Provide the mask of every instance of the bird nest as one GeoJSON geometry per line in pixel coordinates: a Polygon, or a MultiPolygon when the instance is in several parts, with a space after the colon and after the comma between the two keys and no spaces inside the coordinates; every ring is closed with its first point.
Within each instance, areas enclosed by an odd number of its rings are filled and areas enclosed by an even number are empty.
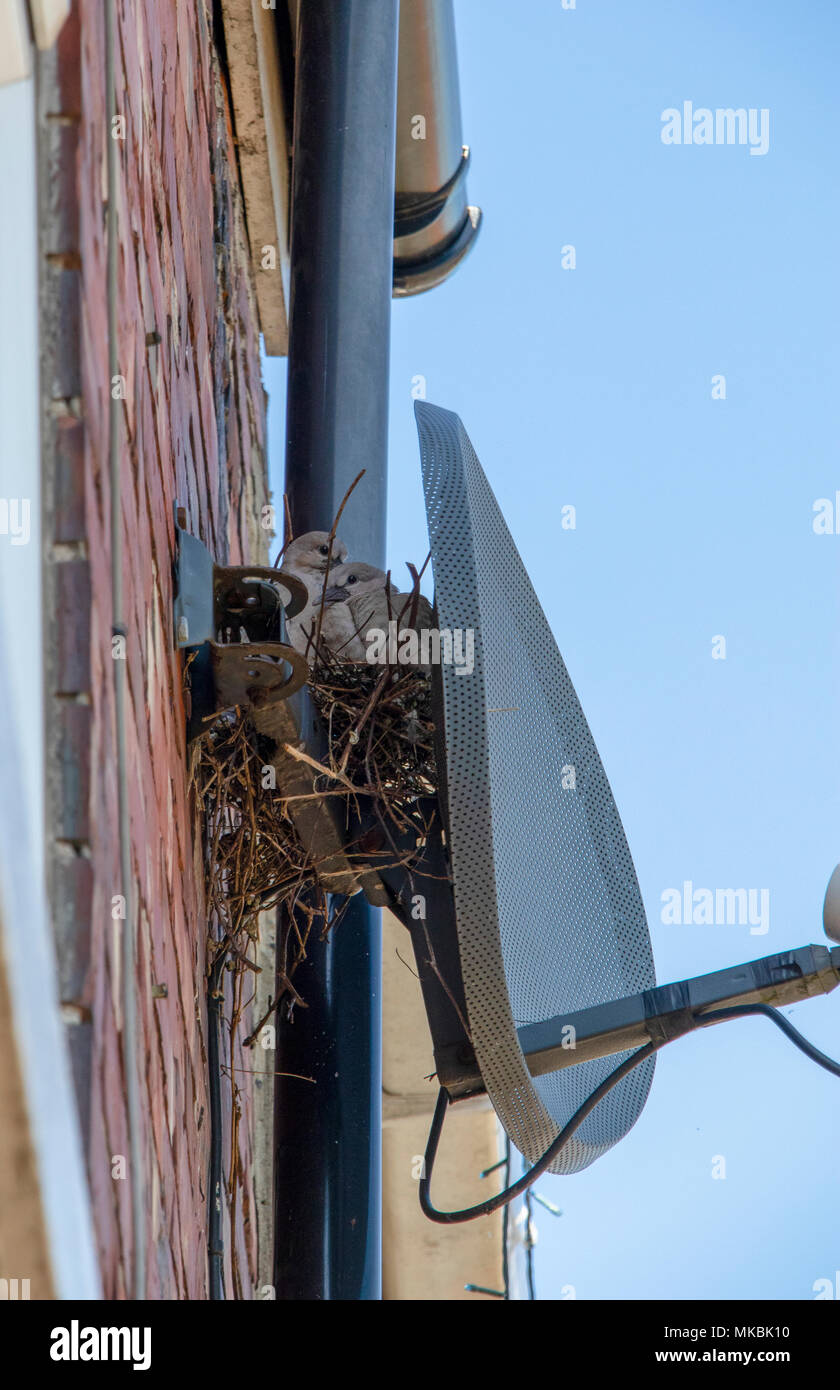
{"type": "MultiPolygon", "coordinates": [[[[220,927],[218,938],[211,942],[210,969],[225,955],[230,970],[255,970],[252,947],[258,939],[260,913],[281,906],[284,910],[278,997],[271,1002],[272,1013],[285,997],[288,1010],[303,1002],[291,982],[314,928],[325,934],[338,922],[340,913],[329,914],[329,898],[318,872],[325,862],[304,845],[292,814],[300,797],[283,794],[270,774],[277,746],[258,732],[247,712],[238,709],[221,715],[193,745],[192,784],[203,812],[206,900],[220,927]]],[[[429,677],[420,669],[325,660],[312,671],[308,688],[325,730],[326,749],[321,762],[288,743],[283,752],[309,765],[312,777],[311,799],[328,799],[348,833],[344,853],[351,868],[361,869],[370,857],[372,819],[382,832],[374,842],[379,867],[409,866],[416,852],[403,846],[420,844],[428,830],[428,799],[436,789],[434,738],[429,677]]],[[[252,1043],[267,1019],[261,1019],[245,1042],[252,1043]]]]}
{"type": "Polygon", "coordinates": [[[431,795],[436,787],[434,738],[429,677],[418,667],[369,665],[365,663],[333,661],[319,663],[310,676],[309,689],[325,727],[329,751],[328,775],[348,779],[357,786],[358,794],[375,797],[387,815],[400,825],[413,816],[412,808],[418,799],[431,795]]]}

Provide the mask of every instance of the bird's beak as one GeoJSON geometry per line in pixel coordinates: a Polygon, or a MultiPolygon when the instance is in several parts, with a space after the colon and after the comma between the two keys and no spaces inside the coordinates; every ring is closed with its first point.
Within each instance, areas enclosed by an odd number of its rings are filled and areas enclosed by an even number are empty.
{"type": "Polygon", "coordinates": [[[346,597],[346,593],[343,588],[336,586],[332,586],[327,588],[324,594],[324,603],[329,604],[344,601],[346,597]]]}

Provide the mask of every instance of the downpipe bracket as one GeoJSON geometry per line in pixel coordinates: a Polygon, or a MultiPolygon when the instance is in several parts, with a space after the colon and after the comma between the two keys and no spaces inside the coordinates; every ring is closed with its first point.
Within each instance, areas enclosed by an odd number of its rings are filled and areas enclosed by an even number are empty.
{"type": "Polygon", "coordinates": [[[296,693],[308,679],[307,662],[286,641],[285,620],[301,612],[308,601],[306,586],[299,580],[262,565],[219,566],[204,543],[186,530],[186,509],[175,503],[174,626],[176,648],[191,653],[187,741],[205,732],[214,719],[235,706],[251,711],[264,710],[296,693]]]}

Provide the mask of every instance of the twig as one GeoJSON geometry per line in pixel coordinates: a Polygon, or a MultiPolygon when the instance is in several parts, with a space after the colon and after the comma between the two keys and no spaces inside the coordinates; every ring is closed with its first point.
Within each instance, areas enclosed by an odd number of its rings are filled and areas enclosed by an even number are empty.
{"type": "Polygon", "coordinates": [[[332,544],[336,535],[339,521],[351,494],[367,470],[362,469],[346,491],[335,517],[329,536],[327,562],[325,569],[317,625],[314,649],[316,657],[320,650],[321,632],[325,597],[332,559],[332,544]]]}

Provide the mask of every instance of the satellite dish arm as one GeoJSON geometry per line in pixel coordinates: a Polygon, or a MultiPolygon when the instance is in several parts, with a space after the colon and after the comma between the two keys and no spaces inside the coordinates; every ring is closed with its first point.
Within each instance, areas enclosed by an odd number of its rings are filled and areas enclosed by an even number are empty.
{"type": "MultiPolygon", "coordinates": [[[[431,1202],[430,1189],[433,1168],[449,1098],[444,1088],[440,1089],[425,1154],[424,1173],[419,1186],[420,1205],[425,1215],[435,1223],[450,1224],[464,1222],[494,1212],[526,1191],[550,1166],[583,1122],[609,1091],[631,1071],[672,1039],[663,1037],[660,1041],[648,1043],[619,1065],[592,1093],[573,1115],[537,1163],[516,1182],[492,1198],[468,1208],[447,1212],[438,1210],[431,1202]]],[[[701,1027],[739,1017],[759,1015],[769,1018],[811,1060],[840,1078],[840,1063],[826,1056],[803,1036],[778,1010],[764,1003],[750,1003],[696,1016],[696,1026],[701,1027]]]]}
{"type": "Polygon", "coordinates": [[[628,997],[520,1027],[516,1033],[531,1075],[536,1077],[605,1056],[629,1051],[652,1041],[668,1041],[702,1025],[710,1009],[726,1009],[759,1002],[779,1007],[832,991],[840,982],[840,947],[828,948],[821,945],[808,945],[682,981],[659,986],[628,997]]]}

